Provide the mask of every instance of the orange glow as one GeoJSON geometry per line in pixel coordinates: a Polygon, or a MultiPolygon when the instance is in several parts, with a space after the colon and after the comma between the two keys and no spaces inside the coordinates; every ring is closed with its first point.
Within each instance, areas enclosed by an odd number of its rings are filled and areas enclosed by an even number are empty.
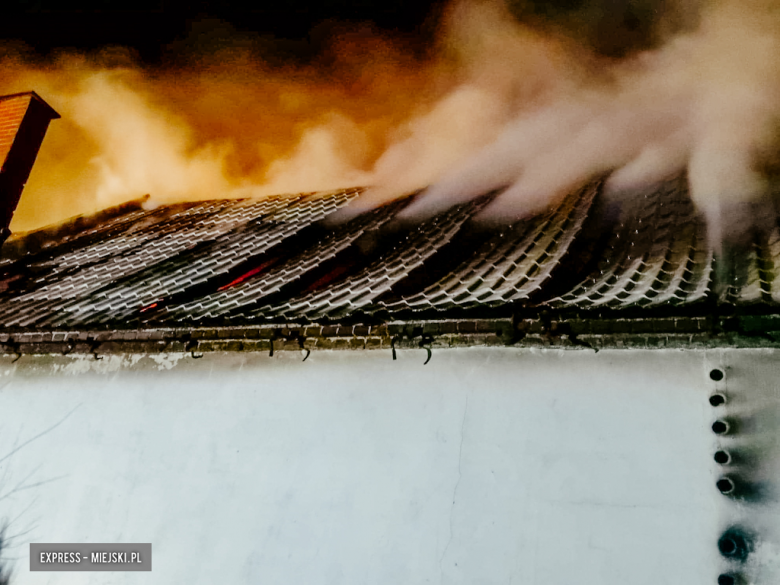
{"type": "Polygon", "coordinates": [[[333,36],[321,56],[305,66],[275,65],[247,48],[227,48],[176,67],[145,68],[119,49],[92,55],[64,54],[44,65],[11,55],[0,59],[0,93],[35,90],[63,116],[52,125],[11,226],[17,232],[149,194],[149,206],[162,202],[311,191],[360,186],[371,187],[341,217],[346,217],[421,188],[432,187],[402,213],[417,218],[496,189],[504,190],[482,214],[506,222],[541,208],[595,176],[614,171],[608,187],[620,192],[652,183],[688,168],[693,198],[715,225],[722,203],[762,198],[773,189],[773,169],[780,168],[780,59],[780,17],[771,0],[702,1],[698,26],[664,39],[655,49],[618,59],[601,58],[579,42],[556,33],[535,31],[515,21],[501,0],[453,0],[442,16],[437,45],[423,57],[408,49],[405,40],[356,25],[333,36]]]}
{"type": "Polygon", "coordinates": [[[51,127],[14,220],[14,230],[25,230],[150,193],[154,201],[162,202],[344,187],[362,181],[402,121],[433,103],[452,82],[451,67],[438,57],[416,57],[404,49],[402,40],[392,39],[368,29],[352,31],[333,39],[327,51],[309,66],[272,66],[245,49],[226,49],[220,53],[191,60],[186,67],[152,68],[137,64],[126,52],[114,50],[92,55],[66,53],[46,64],[28,62],[20,55],[0,58],[0,95],[35,88],[63,117],[51,127]]]}

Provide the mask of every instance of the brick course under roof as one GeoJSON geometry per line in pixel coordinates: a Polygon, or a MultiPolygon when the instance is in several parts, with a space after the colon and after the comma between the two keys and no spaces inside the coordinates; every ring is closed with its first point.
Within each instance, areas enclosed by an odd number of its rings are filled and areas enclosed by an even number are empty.
{"type": "MultiPolygon", "coordinates": [[[[439,334],[489,336],[513,343],[538,329],[550,339],[563,336],[577,346],[584,336],[598,334],[599,323],[631,321],[627,333],[643,335],[671,327],[665,334],[683,336],[699,334],[712,315],[775,315],[780,301],[780,282],[774,277],[780,262],[778,221],[730,257],[731,266],[717,266],[705,229],[689,198],[684,177],[620,200],[607,200],[597,182],[571,194],[543,213],[500,228],[488,228],[473,219],[493,195],[460,205],[418,225],[400,222],[395,216],[412,198],[394,202],[335,227],[322,221],[361,193],[356,189],[255,199],[220,200],[167,205],[144,211],[140,201],[51,228],[13,237],[4,244],[0,264],[0,326],[10,335],[45,331],[50,343],[79,339],[73,332],[112,332],[114,342],[125,340],[121,331],[168,331],[182,343],[194,339],[189,332],[227,330],[242,339],[255,330],[281,340],[302,346],[309,343],[305,328],[318,324],[318,339],[331,339],[328,326],[351,327],[350,340],[364,327],[362,346],[366,347],[369,329],[392,323],[418,323],[422,329],[401,333],[396,342],[423,336],[426,322],[439,334]],[[439,331],[447,323],[495,323],[485,331],[439,331]],[[694,331],[678,330],[678,323],[695,322],[694,331]],[[70,332],[61,341],[51,337],[56,331],[70,332]]],[[[376,338],[375,346],[387,346],[387,331],[376,338]]],[[[107,340],[95,333],[78,342],[107,340]]]]}

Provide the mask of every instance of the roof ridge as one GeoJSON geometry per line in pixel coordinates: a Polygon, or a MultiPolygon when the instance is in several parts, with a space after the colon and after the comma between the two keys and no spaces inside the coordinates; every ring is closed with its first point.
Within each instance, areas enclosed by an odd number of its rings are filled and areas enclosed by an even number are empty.
{"type": "Polygon", "coordinates": [[[62,221],[39,228],[22,232],[13,232],[0,248],[0,255],[4,258],[18,259],[27,254],[37,252],[44,248],[53,241],[59,242],[64,238],[81,232],[100,223],[142,208],[143,204],[151,197],[147,195],[106,208],[94,213],[76,215],[62,221]]]}

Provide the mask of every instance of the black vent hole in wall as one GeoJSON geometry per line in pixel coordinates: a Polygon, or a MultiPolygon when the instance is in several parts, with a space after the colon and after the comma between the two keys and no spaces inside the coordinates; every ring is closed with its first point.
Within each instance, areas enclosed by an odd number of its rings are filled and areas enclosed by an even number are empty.
{"type": "Polygon", "coordinates": [[[712,430],[715,434],[722,435],[727,434],[730,429],[729,423],[723,420],[716,420],[712,425],[712,430]]]}
{"type": "Polygon", "coordinates": [[[728,465],[731,461],[731,456],[727,451],[723,450],[718,450],[714,455],[714,459],[718,464],[723,465],[728,465]]]}
{"type": "Polygon", "coordinates": [[[730,495],[734,493],[736,487],[734,482],[731,478],[723,477],[716,482],[716,485],[719,491],[725,495],[730,495]]]}
{"type": "Polygon", "coordinates": [[[721,393],[716,393],[711,395],[709,399],[709,403],[714,407],[720,406],[726,403],[726,396],[721,393]]]}

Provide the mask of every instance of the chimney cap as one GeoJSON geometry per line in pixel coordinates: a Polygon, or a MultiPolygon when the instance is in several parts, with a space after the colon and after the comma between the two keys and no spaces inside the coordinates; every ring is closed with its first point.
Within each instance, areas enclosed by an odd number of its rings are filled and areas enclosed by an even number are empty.
{"type": "Polygon", "coordinates": [[[16,98],[23,96],[30,96],[45,107],[49,111],[50,119],[57,119],[61,118],[60,114],[59,114],[44,100],[34,91],[28,91],[26,92],[20,92],[18,93],[0,96],[0,101],[16,98]]]}

